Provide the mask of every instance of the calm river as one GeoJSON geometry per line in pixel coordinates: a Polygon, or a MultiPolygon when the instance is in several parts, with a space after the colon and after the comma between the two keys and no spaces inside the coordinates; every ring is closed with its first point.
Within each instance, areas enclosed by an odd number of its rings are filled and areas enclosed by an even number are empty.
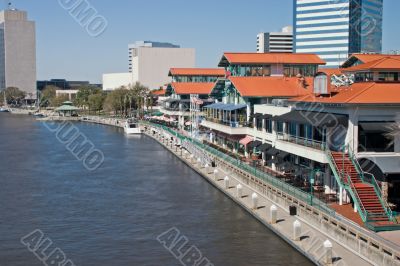
{"type": "Polygon", "coordinates": [[[181,236],[187,237],[189,246],[193,245],[201,251],[202,255],[216,266],[277,265],[312,265],[309,261],[253,218],[157,143],[146,136],[126,138],[121,130],[111,127],[80,123],[74,124],[104,155],[104,163],[96,171],[89,171],[57,139],[55,135],[42,124],[27,116],[16,116],[0,113],[0,265],[11,266],[17,265],[26,266],[46,265],[21,242],[21,238],[37,229],[44,233],[43,239],[48,238],[52,244],[43,254],[48,254],[57,247],[77,266],[98,265],[124,266],[129,265],[183,265],[157,240],[157,236],[172,228],[178,229],[181,236]]]}

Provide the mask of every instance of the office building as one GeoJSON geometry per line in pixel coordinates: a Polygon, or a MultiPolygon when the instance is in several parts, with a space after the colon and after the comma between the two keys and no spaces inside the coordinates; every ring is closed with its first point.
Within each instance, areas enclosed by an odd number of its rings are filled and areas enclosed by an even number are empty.
{"type": "Polygon", "coordinates": [[[290,26],[288,26],[283,28],[281,32],[265,32],[257,34],[257,53],[265,53],[269,52],[272,53],[276,52],[281,53],[293,53],[293,28],[290,26]]]}
{"type": "Polygon", "coordinates": [[[295,52],[300,53],[316,53],[327,62],[326,67],[339,67],[348,58],[349,54],[360,53],[381,53],[382,49],[382,24],[383,0],[321,0],[317,1],[303,0],[294,0],[294,38],[295,52]]]}
{"type": "Polygon", "coordinates": [[[36,99],[36,49],[35,26],[35,22],[27,20],[27,12],[13,9],[11,10],[4,10],[0,12],[0,89],[2,90],[8,87],[16,87],[27,93],[27,98],[36,99]]]}

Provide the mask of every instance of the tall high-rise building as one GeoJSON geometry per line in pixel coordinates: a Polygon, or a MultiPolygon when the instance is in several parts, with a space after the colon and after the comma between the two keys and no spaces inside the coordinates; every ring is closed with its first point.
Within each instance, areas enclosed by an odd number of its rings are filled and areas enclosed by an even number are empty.
{"type": "Polygon", "coordinates": [[[327,67],[338,67],[346,60],[349,54],[358,53],[381,53],[382,49],[382,28],[383,6],[383,0],[294,0],[294,48],[296,53],[316,53],[327,62],[327,67]]]}
{"type": "Polygon", "coordinates": [[[262,32],[257,35],[257,53],[265,53],[269,52],[274,53],[274,52],[279,53],[293,53],[293,28],[290,26],[288,26],[283,28],[281,32],[262,32]]]}
{"type": "Polygon", "coordinates": [[[0,12],[0,91],[8,87],[16,87],[27,93],[27,98],[36,98],[36,47],[35,26],[35,22],[27,20],[27,12],[13,9],[9,10],[4,10],[0,12]]]}

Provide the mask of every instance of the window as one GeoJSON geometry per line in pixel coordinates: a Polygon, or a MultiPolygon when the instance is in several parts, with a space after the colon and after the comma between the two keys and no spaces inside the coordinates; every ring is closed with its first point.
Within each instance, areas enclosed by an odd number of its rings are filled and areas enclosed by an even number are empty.
{"type": "Polygon", "coordinates": [[[290,77],[294,77],[300,74],[301,75],[307,77],[314,77],[317,71],[317,67],[313,65],[284,65],[284,76],[290,77]]]}
{"type": "Polygon", "coordinates": [[[358,82],[364,82],[373,81],[373,73],[369,72],[363,72],[361,73],[356,73],[355,76],[355,81],[358,82]]]}
{"type": "Polygon", "coordinates": [[[359,122],[359,141],[358,152],[394,152],[394,146],[391,141],[386,135],[388,131],[388,127],[392,122],[359,122]]]}
{"type": "Polygon", "coordinates": [[[269,65],[234,65],[232,68],[232,74],[235,76],[270,76],[271,74],[271,66],[269,65]]]}
{"type": "Polygon", "coordinates": [[[379,75],[379,81],[399,81],[399,73],[397,72],[380,72],[379,75]]]}

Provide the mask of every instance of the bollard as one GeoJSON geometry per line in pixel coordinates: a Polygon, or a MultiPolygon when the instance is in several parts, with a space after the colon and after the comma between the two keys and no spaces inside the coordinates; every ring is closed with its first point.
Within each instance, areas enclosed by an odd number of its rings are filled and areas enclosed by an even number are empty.
{"type": "Polygon", "coordinates": [[[252,196],[252,207],[255,211],[258,207],[258,195],[255,193],[253,193],[252,196]]]}
{"type": "Polygon", "coordinates": [[[236,187],[236,194],[238,198],[242,198],[243,196],[243,188],[241,184],[238,184],[236,187]]]}
{"type": "Polygon", "coordinates": [[[218,171],[216,168],[214,171],[214,180],[217,181],[218,181],[218,171]]]}
{"type": "Polygon", "coordinates": [[[202,164],[201,166],[201,159],[199,158],[198,157],[197,162],[198,164],[201,169],[202,164]]]}
{"type": "Polygon", "coordinates": [[[301,231],[301,224],[297,219],[293,224],[293,240],[296,241],[300,241],[301,231]]]}
{"type": "Polygon", "coordinates": [[[322,244],[324,245],[325,253],[325,261],[324,261],[326,265],[331,265],[333,264],[332,255],[333,251],[332,253],[333,246],[332,243],[328,240],[327,240],[322,244]]]}
{"type": "Polygon", "coordinates": [[[190,162],[193,163],[195,162],[193,162],[194,156],[192,153],[190,156],[190,162]]]}
{"type": "Polygon", "coordinates": [[[209,174],[209,165],[206,163],[204,166],[206,173],[209,174]]]}
{"type": "Polygon", "coordinates": [[[229,189],[229,178],[227,175],[224,179],[225,189],[229,189]]]}
{"type": "Polygon", "coordinates": [[[274,205],[273,204],[270,208],[270,213],[271,219],[270,223],[272,224],[276,224],[277,222],[277,207],[274,205]]]}

